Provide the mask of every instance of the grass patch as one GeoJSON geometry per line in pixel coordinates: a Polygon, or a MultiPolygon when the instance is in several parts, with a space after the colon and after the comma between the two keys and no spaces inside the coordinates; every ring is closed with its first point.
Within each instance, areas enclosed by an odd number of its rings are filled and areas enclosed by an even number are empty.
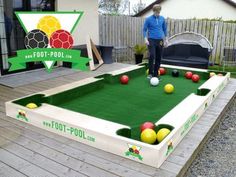
{"type": "MultiPolygon", "coordinates": [[[[236,78],[236,66],[225,66],[225,72],[230,72],[231,73],[231,77],[234,78],[236,78]]],[[[209,66],[208,69],[210,70],[223,71],[223,66],[215,65],[213,66],[209,66]]]]}

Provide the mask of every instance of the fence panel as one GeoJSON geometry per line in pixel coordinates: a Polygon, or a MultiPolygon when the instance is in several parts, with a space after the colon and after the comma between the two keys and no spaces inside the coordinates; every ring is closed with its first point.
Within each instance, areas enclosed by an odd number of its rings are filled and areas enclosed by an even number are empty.
{"type": "MultiPolygon", "coordinates": [[[[114,45],[114,60],[121,62],[134,62],[134,56],[132,48],[137,44],[143,44],[144,40],[142,34],[142,29],[145,19],[140,17],[118,16],[100,15],[99,17],[100,45],[114,45]]],[[[212,43],[213,49],[210,59],[213,63],[221,64],[223,56],[223,52],[225,47],[230,48],[236,48],[236,24],[227,22],[219,21],[215,21],[203,19],[183,19],[185,20],[177,19],[166,19],[167,26],[168,32],[167,36],[169,37],[175,34],[180,33],[186,31],[191,31],[199,33],[206,37],[212,43]]]]}

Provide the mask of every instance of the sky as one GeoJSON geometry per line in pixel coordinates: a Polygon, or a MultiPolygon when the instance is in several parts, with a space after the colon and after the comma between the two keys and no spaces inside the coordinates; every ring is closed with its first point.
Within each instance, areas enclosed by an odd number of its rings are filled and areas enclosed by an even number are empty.
{"type": "MultiPolygon", "coordinates": [[[[152,0],[141,0],[143,4],[144,3],[147,5],[151,4],[151,3],[155,1],[152,0]]],[[[136,4],[140,2],[140,0],[130,0],[131,4],[136,4]]]]}
{"type": "MultiPolygon", "coordinates": [[[[147,6],[155,1],[156,0],[141,0],[142,2],[143,3],[147,5],[145,6],[147,6]]],[[[141,1],[139,0],[130,0],[131,8],[131,12],[132,10],[133,5],[138,3],[141,1]]]]}

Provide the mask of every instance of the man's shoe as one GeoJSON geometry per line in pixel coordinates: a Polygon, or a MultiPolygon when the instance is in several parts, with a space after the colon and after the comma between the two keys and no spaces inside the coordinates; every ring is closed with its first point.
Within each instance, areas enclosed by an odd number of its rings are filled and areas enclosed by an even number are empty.
{"type": "Polygon", "coordinates": [[[148,75],[147,78],[148,79],[150,80],[152,77],[152,75],[148,75]]]}

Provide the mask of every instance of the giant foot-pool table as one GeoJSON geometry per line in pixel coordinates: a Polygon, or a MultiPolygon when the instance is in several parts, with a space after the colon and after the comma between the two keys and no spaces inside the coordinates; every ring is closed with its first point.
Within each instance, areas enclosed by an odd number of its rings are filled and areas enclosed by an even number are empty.
{"type": "Polygon", "coordinates": [[[223,76],[214,76],[210,78],[208,70],[203,70],[181,67],[176,67],[164,65],[168,73],[162,76],[160,84],[156,87],[151,87],[146,77],[146,67],[135,65],[123,69],[107,73],[93,78],[89,78],[21,98],[12,101],[6,102],[6,112],[8,116],[75,140],[88,145],[155,167],[159,167],[190,129],[193,125],[201,116],[214,99],[222,90],[230,79],[230,73],[223,73],[223,76]],[[162,128],[167,128],[171,131],[165,139],[161,143],[149,144],[140,141],[140,125],[146,121],[150,121],[156,124],[156,131],[162,128]],[[183,76],[186,71],[191,71],[200,75],[201,79],[198,83],[194,83],[183,76]],[[164,85],[168,83],[174,84],[175,89],[172,94],[166,94],[163,89],[164,85]],[[130,79],[128,85],[121,85],[119,79],[122,74],[128,75],[130,79]],[[180,73],[180,77],[172,77],[171,71],[176,68],[180,73]],[[25,106],[29,103],[35,103],[38,107],[34,109],[30,109],[25,106]]]}

